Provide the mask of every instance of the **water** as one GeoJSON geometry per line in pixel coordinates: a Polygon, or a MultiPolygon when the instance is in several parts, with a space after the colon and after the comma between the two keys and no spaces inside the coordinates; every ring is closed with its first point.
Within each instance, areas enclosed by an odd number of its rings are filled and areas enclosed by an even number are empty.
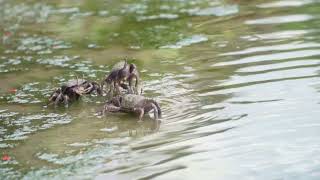
{"type": "Polygon", "coordinates": [[[318,139],[320,126],[317,118],[320,114],[319,106],[320,76],[319,2],[315,0],[242,1],[232,0],[156,1],[146,0],[132,1],[128,0],[116,1],[89,0],[75,1],[16,1],[2,0],[0,4],[0,156],[9,155],[10,161],[0,161],[0,179],[89,179],[234,179],[241,177],[245,179],[320,179],[320,144],[318,139]],[[160,104],[163,111],[161,122],[153,121],[146,116],[144,123],[137,123],[137,117],[130,114],[112,114],[102,118],[95,114],[102,106],[105,99],[94,95],[85,97],[68,108],[48,108],[44,107],[51,92],[62,83],[80,75],[90,80],[101,81],[115,62],[127,58],[138,66],[143,82],[145,95],[155,98],[160,104]]]}

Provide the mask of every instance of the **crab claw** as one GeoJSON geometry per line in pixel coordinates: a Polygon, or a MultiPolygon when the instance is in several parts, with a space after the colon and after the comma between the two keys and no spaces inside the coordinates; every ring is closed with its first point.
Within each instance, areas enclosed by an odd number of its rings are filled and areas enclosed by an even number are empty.
{"type": "Polygon", "coordinates": [[[84,88],[83,93],[86,94],[90,93],[91,89],[87,88],[89,89],[85,89],[84,88]]]}
{"type": "Polygon", "coordinates": [[[94,87],[91,83],[89,83],[89,87],[85,88],[84,91],[85,94],[90,93],[94,87]]]}
{"type": "Polygon", "coordinates": [[[75,93],[79,94],[77,95],[82,95],[86,93],[85,89],[79,88],[77,89],[75,89],[75,93]]]}

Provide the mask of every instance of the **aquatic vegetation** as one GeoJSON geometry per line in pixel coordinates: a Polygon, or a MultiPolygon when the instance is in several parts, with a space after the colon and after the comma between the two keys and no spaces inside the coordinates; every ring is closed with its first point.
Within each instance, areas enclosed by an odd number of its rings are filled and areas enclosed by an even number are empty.
{"type": "Polygon", "coordinates": [[[67,49],[73,47],[63,41],[59,40],[55,40],[48,37],[41,37],[34,35],[33,37],[27,36],[20,39],[18,44],[17,51],[20,51],[25,53],[28,54],[36,52],[38,54],[51,54],[53,50],[63,49],[67,49]]]}
{"type": "Polygon", "coordinates": [[[2,56],[1,58],[0,56],[1,61],[0,62],[0,73],[6,73],[19,71],[28,70],[28,69],[26,66],[32,62],[32,57],[30,56],[18,56],[13,58],[4,56],[2,56]]]}
{"type": "Polygon", "coordinates": [[[66,124],[71,122],[72,118],[65,114],[47,113],[27,114],[23,114],[15,112],[5,112],[0,112],[1,121],[1,125],[5,128],[11,127],[10,130],[7,129],[0,131],[0,134],[2,134],[2,138],[0,140],[1,148],[8,148],[13,144],[6,145],[6,142],[23,140],[27,138],[31,134],[40,130],[44,130],[52,127],[59,124],[66,124]]]}
{"type": "Polygon", "coordinates": [[[43,96],[47,93],[48,89],[44,88],[45,89],[40,89],[39,86],[39,82],[34,82],[32,83],[28,83],[22,86],[21,89],[17,89],[14,93],[11,93],[7,95],[2,97],[2,99],[4,99],[9,103],[28,104],[28,103],[32,104],[37,103],[35,104],[39,104],[43,98],[43,96]]]}

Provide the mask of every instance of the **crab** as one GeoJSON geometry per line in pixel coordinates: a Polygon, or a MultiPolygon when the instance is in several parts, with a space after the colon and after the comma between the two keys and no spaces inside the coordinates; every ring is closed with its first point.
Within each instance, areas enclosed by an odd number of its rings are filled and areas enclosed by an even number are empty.
{"type": "Polygon", "coordinates": [[[101,88],[102,90],[105,83],[109,88],[109,91],[106,93],[113,98],[113,93],[115,89],[117,95],[121,94],[120,87],[123,89],[127,90],[129,94],[140,94],[140,91],[138,90],[139,78],[139,74],[137,68],[135,64],[130,64],[129,65],[127,61],[121,61],[117,63],[116,63],[111,70],[111,71],[105,78],[102,82],[101,84],[101,88]],[[135,78],[135,84],[133,89],[133,82],[135,78]],[[129,84],[130,85],[125,84],[126,80],[129,84]]]}
{"type": "Polygon", "coordinates": [[[69,102],[76,100],[78,100],[82,95],[86,94],[90,94],[96,90],[97,94],[102,95],[102,91],[99,84],[95,82],[91,82],[83,79],[71,79],[73,80],[69,80],[66,84],[64,84],[59,88],[53,92],[49,99],[49,104],[47,105],[54,104],[56,108],[56,106],[60,103],[64,103],[66,107],[67,105],[68,107],[69,102]]]}
{"type": "Polygon", "coordinates": [[[154,119],[156,120],[161,117],[162,112],[158,103],[154,100],[141,95],[131,94],[125,94],[123,95],[119,95],[114,97],[105,104],[102,110],[101,114],[104,116],[106,112],[131,112],[135,113],[139,115],[139,121],[137,122],[142,122],[143,115],[153,110],[154,115],[154,119]]]}

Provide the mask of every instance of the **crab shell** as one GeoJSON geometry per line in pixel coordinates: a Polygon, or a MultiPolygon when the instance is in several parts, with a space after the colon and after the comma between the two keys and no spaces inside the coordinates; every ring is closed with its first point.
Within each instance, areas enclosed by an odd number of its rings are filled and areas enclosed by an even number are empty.
{"type": "Polygon", "coordinates": [[[69,88],[70,88],[74,87],[78,85],[82,85],[88,82],[87,80],[81,79],[71,79],[73,80],[69,80],[66,84],[62,85],[65,86],[69,88]]]}
{"type": "Polygon", "coordinates": [[[112,67],[111,72],[116,71],[117,71],[123,68],[126,62],[125,61],[121,61],[117,63],[112,67]]]}
{"type": "Polygon", "coordinates": [[[135,106],[139,104],[145,100],[147,99],[143,96],[134,94],[127,94],[125,95],[120,97],[121,99],[120,103],[122,108],[127,109],[131,109],[135,108],[135,106]]]}

